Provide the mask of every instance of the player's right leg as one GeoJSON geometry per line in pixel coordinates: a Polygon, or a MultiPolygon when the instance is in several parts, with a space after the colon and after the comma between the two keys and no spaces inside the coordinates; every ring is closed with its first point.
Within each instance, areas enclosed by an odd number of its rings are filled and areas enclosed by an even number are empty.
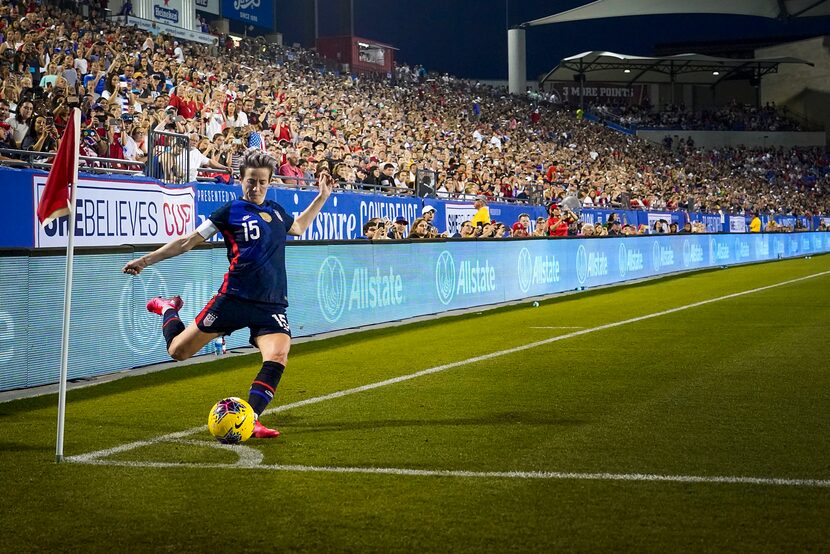
{"type": "Polygon", "coordinates": [[[184,306],[182,300],[178,295],[168,299],[157,297],[151,299],[147,304],[148,311],[163,316],[162,330],[167,346],[168,352],[173,359],[180,361],[190,358],[203,347],[222,333],[214,333],[201,331],[194,320],[186,329],[177,312],[184,306]]]}

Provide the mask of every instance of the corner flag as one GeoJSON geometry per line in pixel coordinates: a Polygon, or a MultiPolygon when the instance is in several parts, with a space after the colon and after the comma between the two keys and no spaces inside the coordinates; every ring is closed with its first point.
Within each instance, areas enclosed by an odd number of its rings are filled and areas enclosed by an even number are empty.
{"type": "MultiPolygon", "coordinates": [[[[70,214],[70,206],[71,188],[76,185],[78,170],[78,163],[80,139],[80,109],[74,108],[60,143],[59,148],[46,182],[45,188],[38,204],[37,215],[41,225],[47,225],[51,220],[70,214]]],[[[69,228],[74,227],[70,223],[69,228]]]]}
{"type": "Polygon", "coordinates": [[[80,136],[80,110],[74,107],[64,133],[38,205],[37,215],[41,225],[45,225],[54,219],[68,214],[67,233],[68,238],[67,245],[66,265],[59,388],[59,401],[56,448],[56,460],[59,464],[64,458],[63,450],[66,392],[68,372],[69,333],[71,306],[73,262],[74,256],[75,204],[78,175],[80,136]]]}

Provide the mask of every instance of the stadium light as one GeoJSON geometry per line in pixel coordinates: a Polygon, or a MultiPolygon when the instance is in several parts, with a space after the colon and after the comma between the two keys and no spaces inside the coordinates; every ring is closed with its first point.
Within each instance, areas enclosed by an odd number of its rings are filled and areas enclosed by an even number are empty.
{"type": "Polygon", "coordinates": [[[718,76],[720,74],[719,71],[713,71],[713,76],[718,76]]]}

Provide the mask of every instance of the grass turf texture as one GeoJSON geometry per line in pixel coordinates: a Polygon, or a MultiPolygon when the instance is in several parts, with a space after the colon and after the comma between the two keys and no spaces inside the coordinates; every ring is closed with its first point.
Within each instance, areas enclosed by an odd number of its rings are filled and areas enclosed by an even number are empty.
{"type": "MultiPolygon", "coordinates": [[[[484,471],[555,471],[830,479],[830,376],[827,371],[830,274],[795,283],[581,336],[381,388],[263,417],[285,434],[281,439],[245,443],[263,454],[263,464],[282,464],[484,471]]],[[[533,551],[570,550],[819,551],[830,545],[830,488],[735,484],[475,478],[316,473],[199,467],[163,468],[54,464],[55,395],[0,405],[0,538],[9,549],[161,551],[533,551]]],[[[830,270],[830,255],[688,275],[564,297],[533,307],[523,305],[294,346],[275,404],[285,404],[574,331],[531,327],[579,326],[588,328],[830,270]]],[[[257,355],[220,360],[112,382],[68,393],[66,454],[76,455],[202,425],[213,402],[227,395],[243,396],[260,363],[257,355]]],[[[227,451],[195,445],[160,443],[116,455],[111,459],[137,462],[234,463],[227,451]]],[[[206,429],[187,440],[208,440],[206,429]]]]}

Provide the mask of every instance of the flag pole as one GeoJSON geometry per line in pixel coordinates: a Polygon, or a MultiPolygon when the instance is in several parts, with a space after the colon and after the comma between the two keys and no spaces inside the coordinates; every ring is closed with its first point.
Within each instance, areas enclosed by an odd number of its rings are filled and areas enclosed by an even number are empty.
{"type": "Polygon", "coordinates": [[[75,207],[78,176],[80,132],[80,112],[79,108],[73,108],[72,114],[74,131],[73,174],[70,189],[69,211],[67,225],[67,234],[68,238],[66,260],[64,305],[61,346],[61,358],[59,388],[58,422],[56,450],[56,463],[64,462],[64,432],[66,393],[68,370],[69,336],[73,274],[74,254],[75,207]]]}

